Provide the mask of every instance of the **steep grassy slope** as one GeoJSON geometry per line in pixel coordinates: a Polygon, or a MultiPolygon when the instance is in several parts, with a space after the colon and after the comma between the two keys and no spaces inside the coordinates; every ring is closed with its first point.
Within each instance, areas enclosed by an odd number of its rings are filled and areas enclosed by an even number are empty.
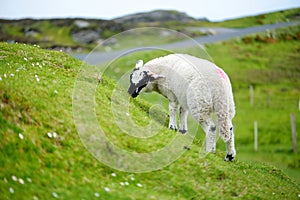
{"type": "MultiPolygon", "coordinates": [[[[81,142],[75,127],[72,111],[72,97],[75,79],[83,63],[60,52],[42,50],[36,47],[21,44],[11,45],[0,43],[0,138],[0,199],[229,199],[233,198],[248,199],[299,199],[300,187],[280,170],[273,167],[255,163],[237,161],[229,163],[223,161],[224,152],[220,152],[215,155],[211,154],[204,157],[200,157],[201,142],[194,142],[186,153],[172,164],[160,170],[146,173],[128,173],[118,171],[106,166],[91,156],[81,142]]],[[[102,77],[102,82],[97,85],[96,104],[96,111],[98,120],[107,136],[119,147],[133,151],[146,152],[161,148],[167,142],[174,137],[175,133],[163,128],[160,134],[148,139],[138,140],[120,132],[119,127],[113,122],[110,108],[112,92],[116,86],[115,82],[106,77],[102,77]]],[[[149,105],[141,100],[132,100],[130,104],[130,114],[135,121],[143,125],[147,125],[149,105]]]]}

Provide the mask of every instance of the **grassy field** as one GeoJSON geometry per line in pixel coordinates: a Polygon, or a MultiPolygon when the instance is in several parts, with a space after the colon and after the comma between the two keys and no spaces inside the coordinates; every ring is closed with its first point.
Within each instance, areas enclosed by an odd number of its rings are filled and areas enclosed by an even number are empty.
{"type": "MultiPolygon", "coordinates": [[[[271,43],[255,40],[256,36],[246,40],[235,40],[207,46],[207,50],[214,61],[227,71],[232,80],[238,114],[234,120],[238,155],[237,160],[231,163],[224,162],[224,144],[219,139],[217,155],[211,154],[203,156],[199,153],[203,145],[203,132],[199,130],[189,150],[184,150],[184,144],[177,145],[176,151],[183,152],[182,156],[166,167],[155,171],[144,173],[122,172],[104,165],[88,152],[77,131],[73,116],[74,108],[74,86],[78,73],[90,68],[97,73],[97,69],[86,65],[82,70],[83,63],[61,52],[43,50],[37,47],[20,44],[11,45],[0,43],[0,133],[1,137],[0,148],[0,199],[229,199],[233,198],[244,199],[298,199],[300,194],[299,185],[292,179],[299,178],[299,154],[289,153],[292,146],[289,121],[291,111],[295,114],[298,128],[300,116],[298,108],[300,71],[299,70],[299,40],[281,40],[271,43]],[[253,152],[253,120],[259,121],[259,152],[253,152]],[[254,104],[251,108],[249,103],[248,88],[250,84],[254,86],[254,104]],[[295,177],[288,177],[282,169],[290,175],[295,177]],[[268,92],[270,101],[266,101],[268,92]]],[[[125,150],[146,153],[152,152],[181,137],[183,141],[190,135],[182,136],[166,129],[166,120],[163,113],[159,109],[154,112],[154,127],[161,127],[158,135],[140,139],[126,134],[114,122],[114,115],[111,104],[121,107],[124,103],[113,98],[113,92],[120,86],[111,78],[126,81],[122,74],[130,70],[137,59],[142,57],[145,61],[167,52],[137,52],[117,61],[105,71],[100,83],[97,79],[97,74],[82,81],[95,87],[95,108],[95,115],[103,133],[115,146],[125,150]]],[[[120,113],[121,117],[131,116],[134,123],[140,126],[147,126],[150,120],[149,111],[151,104],[143,99],[151,96],[144,97],[129,101],[129,113],[120,113]]],[[[148,160],[135,160],[134,164],[138,165],[148,160]]],[[[104,148],[105,153],[111,153],[110,148],[104,148]]],[[[190,50],[191,54],[197,55],[198,51],[190,50]]],[[[127,92],[119,94],[128,98],[127,92]]],[[[159,161],[168,160],[168,155],[159,161]]],[[[159,98],[151,95],[152,99],[159,98]]],[[[159,102],[166,102],[160,98],[159,102]]]]}
{"type": "MultiPolygon", "coordinates": [[[[236,104],[237,114],[234,120],[236,133],[237,147],[240,154],[240,159],[245,160],[253,160],[268,163],[279,167],[299,182],[300,178],[299,168],[300,166],[300,155],[292,153],[292,139],[290,123],[290,114],[293,113],[296,118],[296,127],[300,126],[299,121],[300,115],[298,107],[298,103],[300,96],[300,68],[299,57],[300,45],[299,46],[300,27],[298,26],[276,30],[271,33],[264,33],[248,36],[243,38],[206,46],[207,55],[202,50],[188,49],[184,52],[200,57],[212,60],[218,65],[222,67],[229,75],[232,81],[236,104]],[[254,138],[253,134],[254,128],[254,121],[258,122],[259,142],[259,148],[258,152],[254,152],[254,138]],[[250,84],[254,89],[254,105],[250,106],[249,89],[250,84]]],[[[122,79],[122,76],[127,73],[125,80],[128,80],[128,73],[138,59],[143,58],[145,62],[153,58],[170,53],[166,51],[158,51],[154,52],[137,52],[115,61],[106,69],[105,74],[117,80],[122,79]]],[[[145,94],[140,97],[155,104],[162,104],[167,109],[167,102],[152,94],[151,95],[145,94]]],[[[218,148],[225,149],[221,140],[218,148]]],[[[199,131],[197,135],[201,140],[202,131],[199,131]]],[[[123,85],[129,84],[123,81],[123,85]]]]}

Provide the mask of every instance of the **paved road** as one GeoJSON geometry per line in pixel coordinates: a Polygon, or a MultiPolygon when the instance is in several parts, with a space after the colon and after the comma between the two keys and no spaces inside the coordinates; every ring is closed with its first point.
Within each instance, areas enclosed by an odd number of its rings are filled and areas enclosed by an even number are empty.
{"type": "Polygon", "coordinates": [[[206,36],[202,37],[194,38],[194,40],[186,40],[169,44],[150,47],[140,47],[132,49],[128,49],[110,52],[93,52],[89,54],[73,54],[73,56],[82,60],[90,64],[97,65],[104,63],[127,54],[147,48],[149,49],[177,49],[190,47],[195,45],[195,41],[199,44],[206,44],[218,42],[226,40],[237,37],[241,37],[247,35],[273,29],[285,27],[290,26],[294,26],[300,24],[300,22],[285,22],[287,23],[282,23],[266,25],[252,27],[248,28],[238,29],[231,29],[233,30],[214,35],[206,36]]]}

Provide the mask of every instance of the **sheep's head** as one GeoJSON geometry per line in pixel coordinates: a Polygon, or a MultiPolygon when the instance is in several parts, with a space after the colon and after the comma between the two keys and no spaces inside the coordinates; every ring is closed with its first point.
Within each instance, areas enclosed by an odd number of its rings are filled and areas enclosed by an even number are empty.
{"type": "Polygon", "coordinates": [[[146,87],[149,83],[154,81],[160,78],[162,78],[165,76],[154,74],[156,73],[151,72],[148,68],[143,66],[143,62],[144,61],[140,60],[136,63],[136,65],[133,71],[130,76],[130,85],[128,91],[129,94],[134,98],[138,96],[142,89],[146,87]]]}

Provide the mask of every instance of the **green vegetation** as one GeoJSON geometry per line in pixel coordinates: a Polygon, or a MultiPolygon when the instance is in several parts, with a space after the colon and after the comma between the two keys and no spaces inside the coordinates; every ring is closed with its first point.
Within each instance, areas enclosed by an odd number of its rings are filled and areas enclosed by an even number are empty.
{"type": "MultiPolygon", "coordinates": [[[[278,40],[273,43],[255,40],[256,35],[249,39],[235,40],[207,46],[207,50],[217,64],[224,68],[232,80],[237,110],[235,121],[236,141],[238,156],[236,161],[229,163],[223,161],[224,145],[222,141],[218,141],[218,153],[200,157],[199,153],[203,143],[203,133],[200,129],[194,141],[190,146],[191,150],[187,151],[176,161],[163,169],[152,172],[136,174],[117,171],[104,165],[91,156],[80,140],[75,127],[72,110],[72,96],[75,80],[83,63],[61,52],[43,50],[37,47],[20,44],[11,45],[0,43],[0,134],[1,138],[0,147],[0,199],[168,199],[229,199],[233,198],[246,199],[298,199],[300,192],[299,185],[285,174],[281,169],[250,160],[270,162],[280,167],[290,174],[299,177],[299,155],[290,153],[291,143],[289,115],[292,111],[296,116],[298,128],[300,116],[297,106],[300,91],[299,40],[278,40]],[[254,119],[259,123],[259,152],[252,152],[253,141],[252,136],[254,119]],[[254,87],[254,107],[249,106],[248,95],[248,87],[251,83],[254,87]],[[270,101],[267,101],[268,93],[270,101]]],[[[175,137],[177,133],[167,130],[165,123],[158,118],[156,120],[164,125],[160,133],[151,138],[139,139],[121,132],[120,128],[114,123],[110,104],[112,103],[111,95],[117,83],[108,76],[117,78],[132,68],[137,59],[143,58],[145,61],[168,52],[137,52],[117,61],[104,72],[101,83],[97,83],[97,78],[88,80],[97,84],[95,101],[97,118],[107,137],[118,147],[136,152],[149,152],[161,148],[175,137]]],[[[142,125],[148,125],[150,104],[141,98],[130,100],[130,114],[136,123],[142,125]]],[[[294,34],[298,29],[287,29],[294,34]]],[[[192,54],[197,55],[198,51],[190,50],[192,54]]],[[[260,35],[261,38],[266,38],[266,35],[260,35]]]]}

